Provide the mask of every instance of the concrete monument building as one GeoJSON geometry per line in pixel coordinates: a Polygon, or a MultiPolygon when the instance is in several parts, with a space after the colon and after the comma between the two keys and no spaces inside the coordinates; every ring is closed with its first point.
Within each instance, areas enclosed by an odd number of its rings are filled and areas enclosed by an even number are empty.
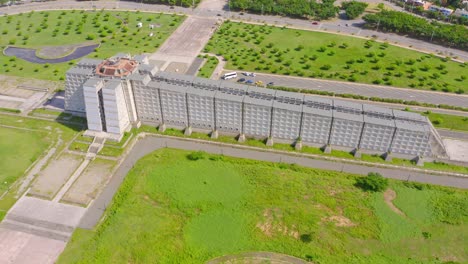
{"type": "Polygon", "coordinates": [[[256,87],[225,81],[210,80],[191,76],[165,72],[159,72],[156,66],[150,64],[146,56],[142,55],[132,57],[123,53],[106,60],[84,59],[66,73],[65,111],[86,116],[89,131],[105,134],[118,141],[131,127],[138,127],[141,123],[157,127],[161,130],[171,127],[182,129],[188,134],[195,130],[210,132],[213,138],[222,133],[239,136],[240,142],[247,137],[268,139],[267,144],[278,142],[323,147],[328,151],[332,148],[354,151],[356,155],[362,152],[377,154],[391,154],[409,158],[420,157],[444,157],[446,153],[439,136],[426,117],[413,113],[346,101],[256,87]]]}

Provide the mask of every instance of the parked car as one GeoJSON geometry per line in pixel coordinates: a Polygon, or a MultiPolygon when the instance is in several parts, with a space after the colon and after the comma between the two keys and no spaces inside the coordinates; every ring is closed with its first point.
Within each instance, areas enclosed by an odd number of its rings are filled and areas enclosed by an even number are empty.
{"type": "Polygon", "coordinates": [[[253,80],[248,80],[244,83],[249,84],[253,84],[254,83],[253,80]]]}
{"type": "Polygon", "coordinates": [[[255,85],[258,86],[264,86],[264,83],[263,82],[259,80],[260,81],[255,82],[255,85]]]}
{"type": "Polygon", "coordinates": [[[274,86],[274,82],[270,82],[266,85],[269,86],[274,86]]]}
{"type": "Polygon", "coordinates": [[[317,25],[320,24],[316,21],[313,21],[312,23],[313,25],[317,25]]]}
{"type": "Polygon", "coordinates": [[[254,73],[250,73],[250,75],[248,76],[254,77],[257,75],[254,73]]]}
{"type": "Polygon", "coordinates": [[[236,81],[238,82],[244,82],[247,80],[245,78],[241,78],[236,81]]]}
{"type": "Polygon", "coordinates": [[[245,76],[250,76],[251,73],[249,72],[243,72],[242,74],[245,76]]]}

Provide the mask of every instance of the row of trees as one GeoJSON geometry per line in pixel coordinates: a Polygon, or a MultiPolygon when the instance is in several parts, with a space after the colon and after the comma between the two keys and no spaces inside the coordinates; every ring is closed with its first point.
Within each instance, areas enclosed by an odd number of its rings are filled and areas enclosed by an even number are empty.
{"type": "Polygon", "coordinates": [[[304,18],[311,18],[319,20],[335,17],[339,10],[334,4],[335,0],[324,0],[319,3],[314,0],[307,1],[301,0],[230,0],[230,7],[232,10],[247,11],[254,13],[265,14],[279,15],[304,18]]]}
{"type": "Polygon", "coordinates": [[[126,0],[128,1],[141,2],[149,4],[164,4],[173,6],[177,6],[190,7],[194,4],[195,4],[195,6],[201,1],[199,0],[126,0]]]}
{"type": "Polygon", "coordinates": [[[347,15],[348,19],[352,19],[356,18],[362,14],[365,10],[367,8],[368,4],[364,2],[352,1],[348,2],[344,1],[346,2],[342,2],[341,7],[346,13],[346,17],[347,15]]]}
{"type": "Polygon", "coordinates": [[[447,46],[459,48],[463,50],[468,50],[468,29],[461,25],[452,25],[435,22],[429,22],[428,20],[405,13],[396,11],[385,11],[385,10],[375,14],[366,14],[363,18],[366,22],[366,26],[370,28],[375,28],[386,31],[404,34],[407,34],[412,37],[433,41],[447,46]]]}

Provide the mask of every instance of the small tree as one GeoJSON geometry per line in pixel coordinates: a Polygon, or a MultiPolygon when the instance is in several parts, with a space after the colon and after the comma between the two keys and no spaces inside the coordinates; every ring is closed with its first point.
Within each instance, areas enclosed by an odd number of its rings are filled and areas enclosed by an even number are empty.
{"type": "Polygon", "coordinates": [[[206,155],[206,153],[202,151],[196,151],[198,152],[193,152],[186,156],[190,160],[197,161],[195,160],[205,159],[206,155]]]}
{"type": "Polygon", "coordinates": [[[373,172],[371,172],[365,177],[360,177],[356,179],[356,181],[355,185],[365,191],[376,192],[380,192],[385,190],[388,186],[388,179],[384,178],[381,174],[373,172]]]}

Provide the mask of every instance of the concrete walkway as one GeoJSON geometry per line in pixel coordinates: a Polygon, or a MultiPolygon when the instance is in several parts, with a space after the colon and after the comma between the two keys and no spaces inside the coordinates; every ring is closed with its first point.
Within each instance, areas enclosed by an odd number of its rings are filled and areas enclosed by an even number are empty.
{"type": "Polygon", "coordinates": [[[125,177],[139,159],[154,151],[165,147],[195,151],[203,151],[214,154],[220,154],[228,156],[272,162],[294,163],[305,167],[344,172],[356,174],[366,175],[370,172],[377,172],[388,178],[434,184],[454,187],[468,189],[468,178],[450,176],[434,175],[418,171],[410,171],[403,168],[383,168],[354,164],[343,163],[335,161],[314,159],[296,154],[292,153],[288,154],[276,151],[274,152],[251,147],[246,147],[215,143],[205,141],[203,142],[191,139],[180,139],[169,137],[154,135],[149,135],[138,141],[117,170],[109,183],[100,195],[88,209],[80,222],[79,227],[87,229],[93,229],[100,220],[104,212],[111,202],[114,195],[125,177]]]}

